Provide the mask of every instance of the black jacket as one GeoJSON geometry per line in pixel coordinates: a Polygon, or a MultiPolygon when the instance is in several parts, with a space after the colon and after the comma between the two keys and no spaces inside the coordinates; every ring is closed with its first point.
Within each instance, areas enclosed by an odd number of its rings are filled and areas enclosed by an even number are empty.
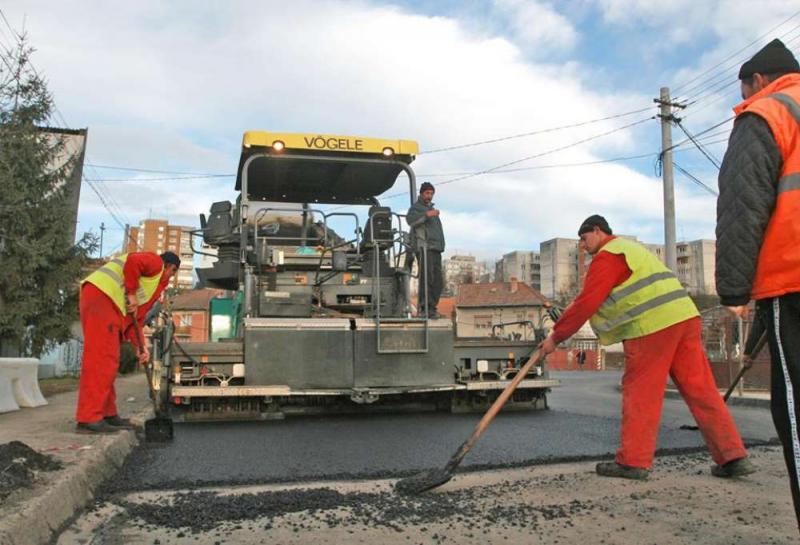
{"type": "Polygon", "coordinates": [[[719,197],[717,202],[716,249],[716,288],[723,305],[730,306],[746,305],[749,301],[758,259],[766,228],[776,204],[778,182],[783,160],[771,130],[766,121],[758,115],[745,113],[736,119],[719,174],[719,197]]]}
{"type": "Polygon", "coordinates": [[[427,240],[427,249],[440,252],[443,252],[445,248],[445,242],[442,225],[439,216],[428,217],[424,214],[429,210],[434,210],[433,202],[428,206],[419,199],[408,209],[406,220],[411,228],[412,239],[412,243],[417,250],[421,250],[421,245],[420,241],[427,240]]]}

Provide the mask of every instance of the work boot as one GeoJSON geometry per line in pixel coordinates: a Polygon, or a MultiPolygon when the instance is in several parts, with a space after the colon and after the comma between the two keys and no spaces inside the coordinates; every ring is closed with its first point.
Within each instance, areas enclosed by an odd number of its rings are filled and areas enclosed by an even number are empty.
{"type": "Polygon", "coordinates": [[[722,465],[716,465],[712,466],[711,471],[712,475],[718,477],[723,478],[740,477],[756,472],[756,467],[749,460],[747,457],[742,457],[728,462],[722,465]]]}
{"type": "Polygon", "coordinates": [[[113,426],[108,423],[104,420],[98,420],[100,421],[89,423],[77,423],[75,431],[80,434],[108,434],[115,433],[122,430],[122,428],[113,426]]]}
{"type": "Polygon", "coordinates": [[[131,421],[126,418],[122,418],[117,415],[105,417],[103,421],[114,427],[124,429],[135,429],[135,427],[131,421]]]}
{"type": "Polygon", "coordinates": [[[637,480],[646,480],[651,472],[647,469],[623,465],[615,462],[601,462],[596,465],[596,473],[602,476],[623,478],[637,480]]]}

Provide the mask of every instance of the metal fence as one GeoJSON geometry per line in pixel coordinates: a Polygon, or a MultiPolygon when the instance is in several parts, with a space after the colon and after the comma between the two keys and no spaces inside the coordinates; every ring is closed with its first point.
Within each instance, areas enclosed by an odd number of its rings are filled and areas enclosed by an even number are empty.
{"type": "MultiPolygon", "coordinates": [[[[703,324],[703,343],[719,388],[728,388],[738,372],[743,361],[743,350],[752,325],[752,311],[750,320],[740,320],[734,316],[724,307],[718,306],[701,312],[701,317],[703,324]]],[[[770,362],[769,351],[766,346],[756,358],[752,366],[745,374],[740,384],[740,388],[755,390],[768,390],[770,386],[770,362]]]]}

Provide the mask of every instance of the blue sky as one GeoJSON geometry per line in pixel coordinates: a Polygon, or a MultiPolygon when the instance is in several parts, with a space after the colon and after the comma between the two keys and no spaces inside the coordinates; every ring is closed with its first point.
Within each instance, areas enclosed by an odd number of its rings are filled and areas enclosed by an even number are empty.
{"type": "MultiPolygon", "coordinates": [[[[664,6],[645,0],[603,0],[444,2],[329,1],[263,2],[140,2],[120,4],[96,1],[27,2],[0,2],[0,7],[15,31],[24,28],[37,51],[32,62],[47,77],[60,114],[53,123],[89,128],[88,166],[85,172],[108,202],[114,217],[87,184],[83,186],[78,230],[94,230],[106,223],[106,251],[120,245],[122,232],[117,222],[135,224],[149,215],[192,226],[213,201],[235,198],[232,178],[153,180],[177,175],[100,168],[106,166],[198,173],[234,174],[243,131],[250,129],[418,139],[423,151],[595,120],[642,109],[646,111],[572,128],[439,153],[421,153],[414,165],[420,179],[439,184],[458,177],[452,173],[477,172],[536,155],[513,166],[528,169],[475,176],[439,186],[435,202],[442,211],[449,252],[469,253],[488,260],[515,249],[538,249],[539,242],[558,236],[572,236],[583,217],[599,211],[617,230],[650,242],[663,242],[661,183],[653,167],[661,136],[653,100],[661,86],[670,86],[692,105],[682,113],[686,129],[696,134],[728,118],[738,98],[737,67],[769,39],[782,36],[796,55],[800,50],[800,5],[790,1],[676,0],[664,6]],[[643,159],[602,163],[597,161],[647,154],[643,159]]],[[[676,172],[678,238],[713,238],[715,197],[676,172]]],[[[704,183],[716,186],[716,170],[705,157],[684,145],[674,160],[704,183]]],[[[710,152],[719,160],[723,155],[730,122],[705,135],[710,152]]],[[[12,32],[0,23],[0,44],[9,45],[12,32]]],[[[394,199],[386,203],[403,210],[407,201],[394,199]]],[[[672,137],[679,143],[684,137],[676,128],[672,137]]]]}

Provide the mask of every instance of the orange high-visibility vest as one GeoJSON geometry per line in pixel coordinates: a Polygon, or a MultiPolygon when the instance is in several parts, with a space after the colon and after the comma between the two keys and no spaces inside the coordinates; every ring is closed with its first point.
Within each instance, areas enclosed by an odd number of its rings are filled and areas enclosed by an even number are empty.
{"type": "Polygon", "coordinates": [[[800,74],[795,73],[782,76],[760,91],[734,108],[737,117],[747,112],[758,115],[768,123],[783,160],[783,164],[778,182],[776,204],[766,229],[759,255],[750,297],[756,300],[780,296],[787,293],[800,291],[800,74]]]}

